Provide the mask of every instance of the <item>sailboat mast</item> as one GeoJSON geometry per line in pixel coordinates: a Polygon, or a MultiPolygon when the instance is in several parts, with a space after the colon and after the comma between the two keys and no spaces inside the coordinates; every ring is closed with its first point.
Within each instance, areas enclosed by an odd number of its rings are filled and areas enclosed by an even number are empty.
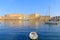
{"type": "Polygon", "coordinates": [[[49,7],[49,18],[50,16],[50,5],[49,7]]]}

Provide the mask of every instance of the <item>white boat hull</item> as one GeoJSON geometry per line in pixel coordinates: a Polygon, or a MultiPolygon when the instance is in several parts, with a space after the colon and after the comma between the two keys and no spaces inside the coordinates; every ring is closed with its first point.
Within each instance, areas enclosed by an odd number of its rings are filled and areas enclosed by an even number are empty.
{"type": "Polygon", "coordinates": [[[59,23],[57,22],[45,22],[45,24],[56,25],[59,23]]]}
{"type": "Polygon", "coordinates": [[[36,32],[31,32],[29,35],[29,36],[31,40],[37,40],[38,38],[38,36],[36,32]]]}

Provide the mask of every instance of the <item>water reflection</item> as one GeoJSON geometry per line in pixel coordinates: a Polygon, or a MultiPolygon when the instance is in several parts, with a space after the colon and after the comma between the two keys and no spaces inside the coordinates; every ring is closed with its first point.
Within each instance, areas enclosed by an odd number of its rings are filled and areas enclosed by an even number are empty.
{"type": "Polygon", "coordinates": [[[39,22],[34,20],[28,21],[16,20],[2,20],[4,21],[0,20],[0,23],[4,22],[3,23],[6,25],[4,26],[16,27],[22,27],[23,26],[28,27],[32,27],[32,26],[37,28],[39,24],[39,22]]]}
{"type": "Polygon", "coordinates": [[[39,21],[33,20],[28,22],[31,24],[36,28],[38,28],[39,24],[39,21]]]}
{"type": "Polygon", "coordinates": [[[0,20],[0,23],[4,21],[2,20],[0,20]]]}
{"type": "Polygon", "coordinates": [[[18,27],[22,25],[23,21],[15,20],[4,20],[4,24],[7,26],[8,25],[14,27],[15,26],[16,27],[17,26],[18,27]]]}

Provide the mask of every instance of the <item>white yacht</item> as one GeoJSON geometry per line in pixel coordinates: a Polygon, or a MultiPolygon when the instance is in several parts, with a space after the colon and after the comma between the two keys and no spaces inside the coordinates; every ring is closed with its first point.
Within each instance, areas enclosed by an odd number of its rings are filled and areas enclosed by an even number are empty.
{"type": "Polygon", "coordinates": [[[60,22],[56,21],[56,22],[53,21],[47,21],[49,22],[45,22],[45,24],[56,25],[60,22]]]}

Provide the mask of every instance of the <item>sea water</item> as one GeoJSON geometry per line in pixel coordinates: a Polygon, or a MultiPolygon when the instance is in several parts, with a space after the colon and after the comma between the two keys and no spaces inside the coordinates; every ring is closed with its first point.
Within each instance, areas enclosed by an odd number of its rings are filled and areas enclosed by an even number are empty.
{"type": "Polygon", "coordinates": [[[60,25],[53,25],[41,24],[39,23],[40,24],[35,23],[37,24],[33,23],[34,24],[26,22],[22,22],[22,24],[17,22],[16,21],[12,23],[3,21],[1,22],[0,23],[0,40],[30,40],[29,35],[30,32],[36,32],[38,35],[38,40],[60,40],[60,25]]]}

